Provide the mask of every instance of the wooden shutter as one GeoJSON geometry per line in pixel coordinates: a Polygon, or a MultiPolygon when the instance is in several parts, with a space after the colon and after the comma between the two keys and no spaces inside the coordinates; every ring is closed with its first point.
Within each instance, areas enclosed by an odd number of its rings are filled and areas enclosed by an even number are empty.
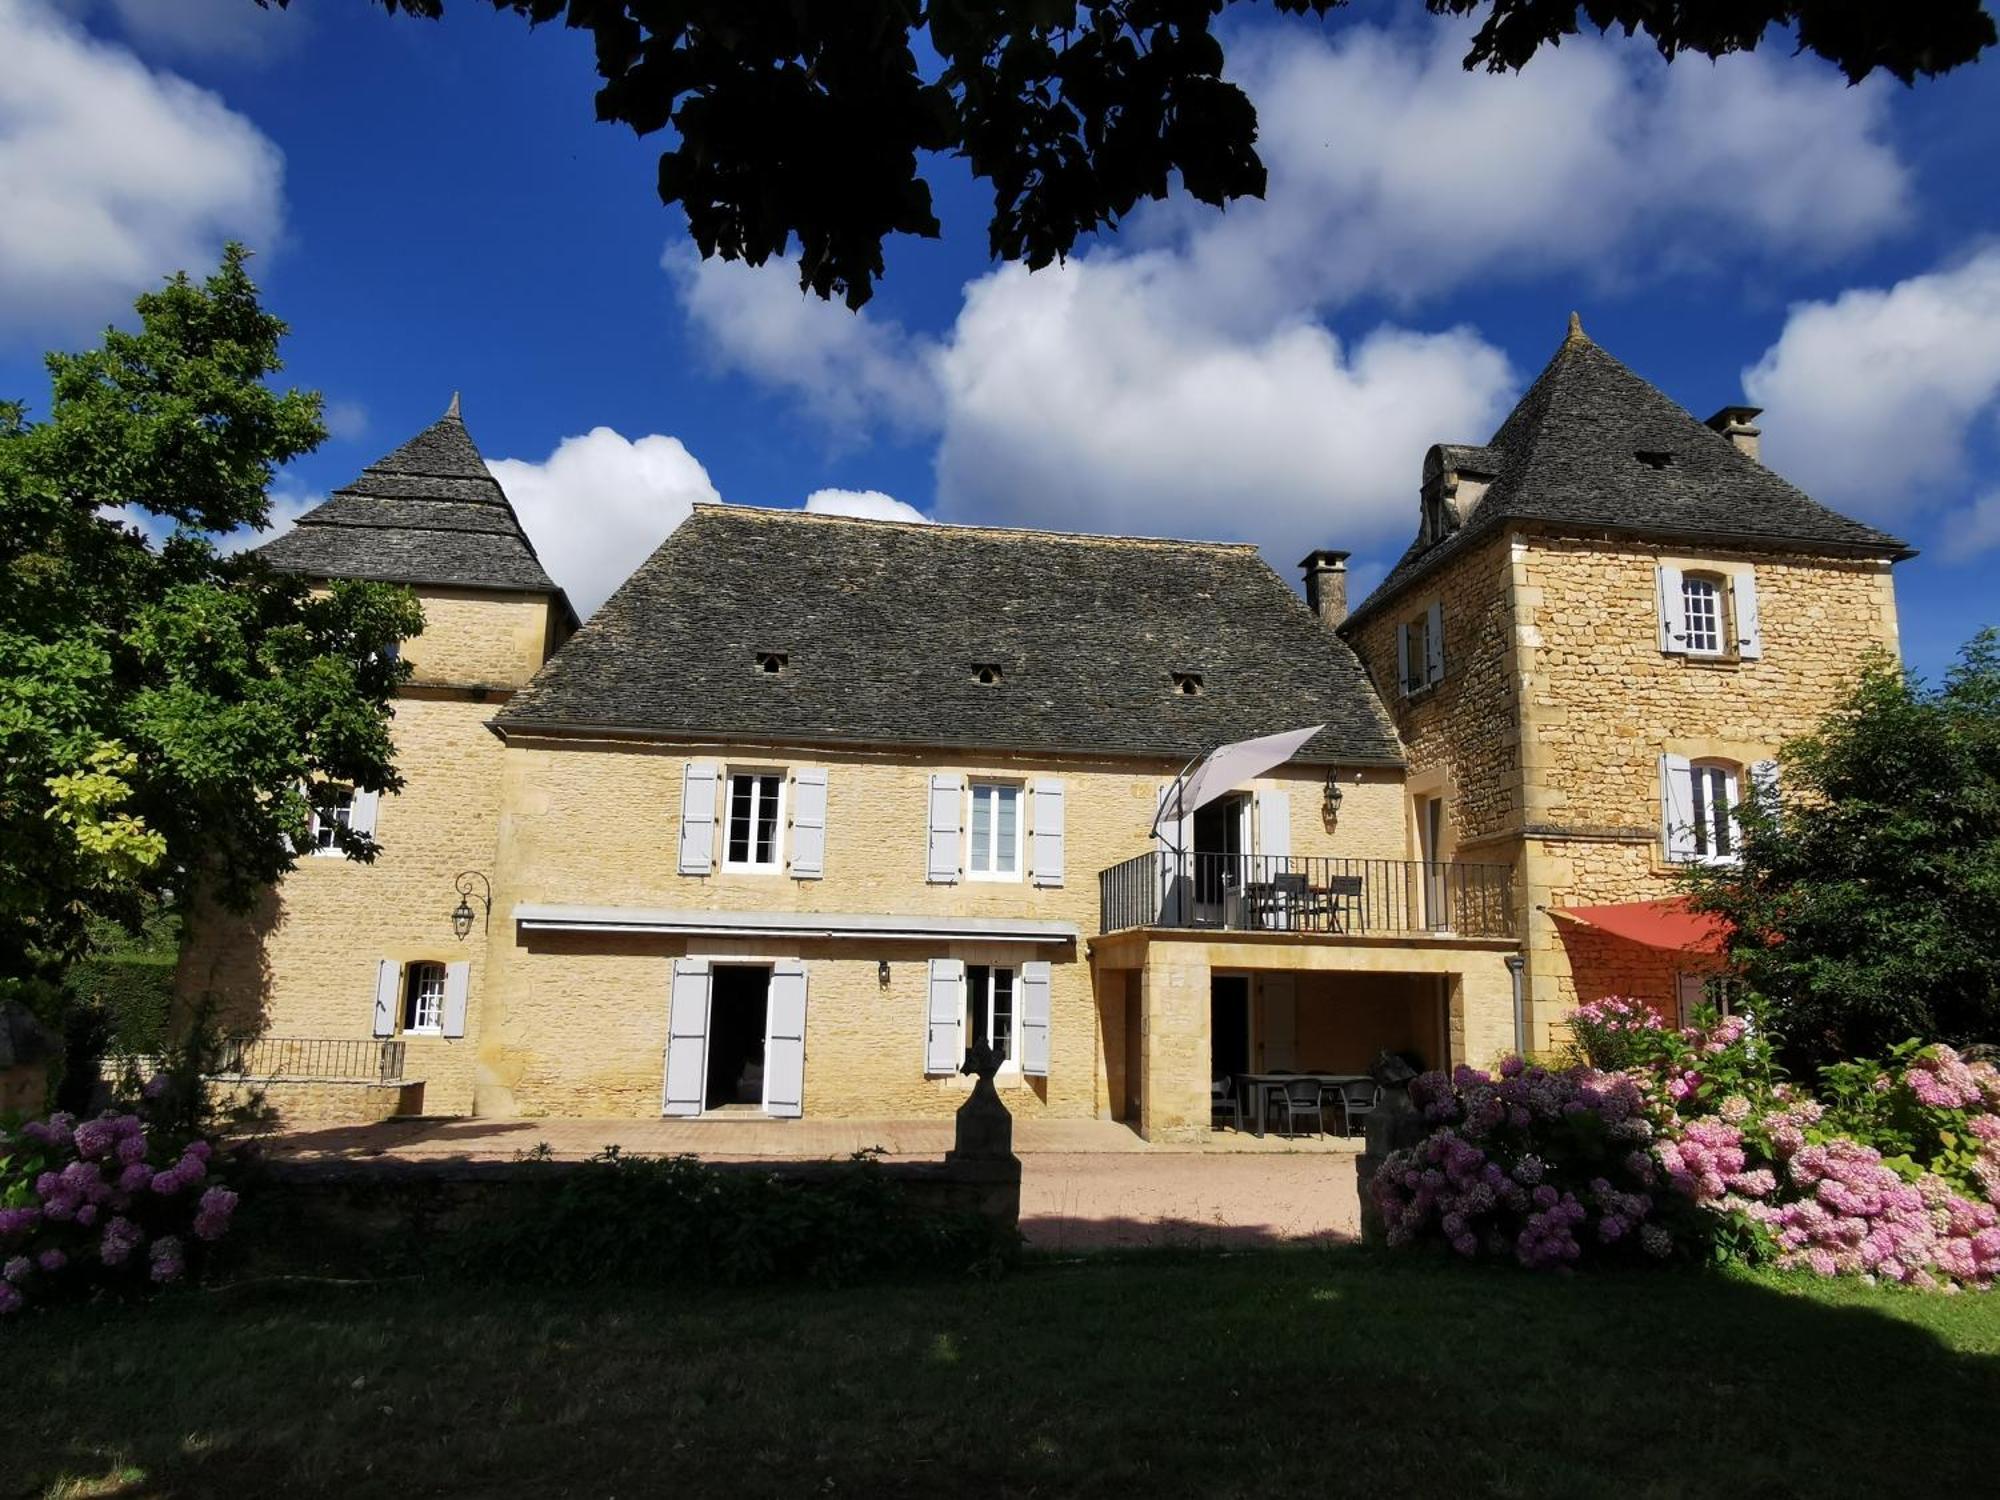
{"type": "Polygon", "coordinates": [[[374,1006],[372,1035],[379,1038],[394,1035],[401,986],[402,968],[398,962],[388,959],[379,960],[374,1006]]]}
{"type": "Polygon", "coordinates": [[[934,1075],[956,1074],[963,1062],[965,1051],[962,1036],[964,1001],[964,963],[957,959],[932,959],[929,964],[925,1072],[934,1075]]]}
{"type": "Polygon", "coordinates": [[[1661,757],[1662,828],[1665,852],[1668,860],[1683,861],[1695,858],[1695,844],[1693,828],[1692,771],[1690,760],[1685,756],[1666,754],[1661,757]]]}
{"type": "Polygon", "coordinates": [[[1685,630],[1682,570],[1661,563],[1656,570],[1656,587],[1658,606],[1658,631],[1659,649],[1664,653],[1685,654],[1685,630]]]}
{"type": "Polygon", "coordinates": [[[936,884],[954,884],[959,876],[960,819],[963,792],[960,778],[954,775],[934,774],[929,778],[927,881],[936,884]]]}
{"type": "Polygon", "coordinates": [[[1409,627],[1407,622],[1400,622],[1396,628],[1397,654],[1397,682],[1400,696],[1408,697],[1409,692],[1410,676],[1409,665],[1409,627]]]}
{"type": "Polygon", "coordinates": [[[1744,659],[1757,659],[1761,657],[1761,630],[1754,572],[1746,567],[1732,576],[1731,591],[1734,612],[1737,654],[1744,659]]]}
{"type": "Polygon", "coordinates": [[[823,878],[827,786],[827,770],[823,767],[803,767],[794,771],[792,803],[792,831],[790,865],[792,877],[800,879],[823,878]]]}
{"type": "Polygon", "coordinates": [[[1705,974],[1683,973],[1676,976],[1676,995],[1679,1026],[1692,1026],[1696,1010],[1707,1003],[1705,974]]]}
{"type": "Polygon", "coordinates": [[[1031,808],[1031,870],[1033,882],[1038,886],[1051,887],[1063,886],[1065,878],[1065,787],[1061,780],[1038,780],[1030,788],[1031,808]]]}
{"type": "Polygon", "coordinates": [[[681,874],[704,875],[711,873],[714,854],[714,829],[717,807],[719,767],[713,762],[688,761],[684,768],[681,823],[679,843],[678,869],[681,874]]]}
{"type": "Polygon", "coordinates": [[[464,1037],[469,995],[469,961],[460,960],[446,965],[441,1031],[446,1038],[464,1037]]]}
{"type": "Polygon", "coordinates": [[[1774,802],[1779,793],[1780,764],[1776,759],[1766,758],[1753,762],[1748,769],[1751,792],[1761,800],[1774,802]]]}
{"type": "Polygon", "coordinates": [[[1019,989],[1018,1002],[1021,1070],[1027,1076],[1047,1077],[1049,1070],[1051,1011],[1051,964],[1046,961],[1032,961],[1022,965],[1019,971],[1019,989]]]}
{"type": "Polygon", "coordinates": [[[1256,812],[1257,857],[1267,862],[1259,872],[1257,878],[1267,880],[1277,873],[1283,873],[1282,862],[1290,857],[1291,820],[1289,792],[1281,790],[1256,791],[1253,798],[1256,812]]]}
{"type": "Polygon", "coordinates": [[[764,1112],[775,1117],[796,1118],[802,1114],[807,1004],[807,970],[803,960],[785,960],[774,964],[769,982],[763,1085],[764,1112]]]}
{"type": "Polygon", "coordinates": [[[379,817],[380,793],[355,788],[350,806],[349,829],[351,833],[373,837],[379,817]]]}
{"type": "Polygon", "coordinates": [[[1161,788],[1156,806],[1155,838],[1160,868],[1160,900],[1156,920],[1167,926],[1182,926],[1188,921],[1194,863],[1193,834],[1194,821],[1191,815],[1177,820],[1165,816],[1179,783],[1170,782],[1161,788]]]}
{"type": "Polygon", "coordinates": [[[1426,685],[1434,685],[1443,679],[1445,671],[1444,640],[1441,601],[1431,603],[1427,611],[1425,645],[1426,650],[1425,679],[1426,685]]]}
{"type": "Polygon", "coordinates": [[[690,1117],[701,1114],[705,1105],[708,1029],[712,978],[708,960],[684,958],[674,960],[670,998],[669,1036],[665,1065],[664,1115],[690,1117]]]}

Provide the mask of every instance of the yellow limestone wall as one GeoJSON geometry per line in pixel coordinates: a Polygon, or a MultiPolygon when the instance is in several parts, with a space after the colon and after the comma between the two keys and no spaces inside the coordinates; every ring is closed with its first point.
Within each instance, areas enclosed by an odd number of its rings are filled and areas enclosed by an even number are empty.
{"type": "Polygon", "coordinates": [[[1783,742],[1815,728],[1852,684],[1870,648],[1897,649],[1897,617],[1889,563],[1730,549],[1697,552],[1592,536],[1518,532],[1472,550],[1351,635],[1408,745],[1412,793],[1446,782],[1450,846],[1460,859],[1515,863],[1535,1046],[1548,1047],[1574,1004],[1625,986],[1645,986],[1640,997],[1670,1003],[1674,974],[1701,962],[1568,937],[1543,908],[1663,898],[1678,890],[1662,852],[1659,759],[1666,752],[1750,762],[1777,755],[1783,742]],[[1660,564],[1754,569],[1763,649],[1756,660],[1709,662],[1659,651],[1655,568],[1660,564]],[[1427,697],[1408,702],[1395,694],[1395,624],[1436,596],[1444,601],[1447,679],[1427,697]]]}
{"type": "MultiPolygon", "coordinates": [[[[1018,1113],[1085,1117],[1112,1112],[1111,1070],[1084,945],[1098,930],[1098,871],[1152,850],[1148,832],[1159,792],[1179,765],[1108,760],[973,756],[522,739],[505,756],[496,885],[496,927],[487,982],[472,998],[483,1011],[477,1108],[481,1114],[654,1115],[660,1110],[672,959],[687,954],[758,961],[800,957],[809,964],[805,1114],[822,1117],[948,1115],[963,1099],[964,1080],[924,1076],[928,959],[941,956],[1012,966],[1038,956],[1052,962],[1051,1068],[1048,1079],[1002,1079],[1009,1106],[1018,1113]],[[1057,946],[766,939],[735,941],[593,934],[500,934],[497,916],[525,903],[664,909],[986,917],[1074,923],[1084,942],[1057,946]],[[824,767],[828,773],[824,879],[795,881],[788,873],[677,873],[683,769],[691,758],[733,767],[824,767]],[[928,777],[934,772],[1000,779],[1061,778],[1065,787],[1065,885],[1043,890],[1029,881],[926,882],[928,777]],[[889,983],[879,981],[880,960],[890,961],[889,983]]],[[[1330,826],[1322,815],[1324,771],[1291,769],[1251,786],[1290,791],[1292,854],[1400,858],[1404,834],[1398,773],[1345,770],[1341,813],[1330,826]]]]}
{"type": "MultiPolygon", "coordinates": [[[[427,1113],[470,1113],[486,948],[479,932],[461,944],[449,926],[456,874],[467,869],[492,870],[505,748],[486,725],[512,686],[522,685],[538,666],[554,626],[548,601],[536,596],[420,588],[427,627],[403,648],[414,674],[393,708],[396,764],[407,782],[402,794],[381,798],[376,833],[383,852],[367,866],[336,856],[309,856],[245,918],[206,908],[198,912],[181,956],[177,982],[183,1002],[211,993],[225,1029],[272,1036],[367,1039],[370,1033],[378,961],[470,961],[472,995],[465,1038],[407,1037],[404,1078],[424,1083],[420,1107],[427,1113]]],[[[300,1119],[311,1116],[314,1096],[294,1090],[287,1104],[300,1119]]]]}

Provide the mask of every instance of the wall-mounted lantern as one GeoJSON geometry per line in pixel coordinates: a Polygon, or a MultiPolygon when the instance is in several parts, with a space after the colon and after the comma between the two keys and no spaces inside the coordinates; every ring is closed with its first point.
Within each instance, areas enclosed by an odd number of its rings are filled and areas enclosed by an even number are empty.
{"type": "Polygon", "coordinates": [[[878,961],[878,983],[885,988],[889,985],[891,976],[890,962],[885,958],[878,961]]]}
{"type": "Polygon", "coordinates": [[[475,893],[473,882],[478,882],[484,918],[482,930],[490,926],[491,892],[490,883],[481,872],[471,870],[458,874],[454,885],[461,899],[449,918],[457,940],[463,941],[470,933],[475,915],[469,900],[475,893]]]}
{"type": "Polygon", "coordinates": [[[1328,770],[1323,796],[1323,813],[1328,820],[1337,817],[1343,798],[1343,794],[1337,779],[1337,770],[1328,770]]]}

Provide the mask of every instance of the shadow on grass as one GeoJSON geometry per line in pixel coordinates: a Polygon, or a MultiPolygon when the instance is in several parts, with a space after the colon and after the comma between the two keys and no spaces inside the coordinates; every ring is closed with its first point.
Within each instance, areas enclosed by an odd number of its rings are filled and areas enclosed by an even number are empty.
{"type": "Polygon", "coordinates": [[[34,1400],[11,1419],[4,1472],[23,1494],[88,1483],[97,1494],[747,1494],[1264,1495],[1282,1493],[1700,1496],[1991,1493],[1994,1411],[2000,1411],[2000,1297],[1943,1297],[1680,1272],[1557,1279],[1344,1249],[1276,1255],[1150,1257],[1031,1268],[1005,1280],[743,1293],[621,1288],[243,1287],[174,1296],[151,1307],[79,1309],[28,1318],[7,1331],[11,1369],[35,1374],[34,1400]]]}

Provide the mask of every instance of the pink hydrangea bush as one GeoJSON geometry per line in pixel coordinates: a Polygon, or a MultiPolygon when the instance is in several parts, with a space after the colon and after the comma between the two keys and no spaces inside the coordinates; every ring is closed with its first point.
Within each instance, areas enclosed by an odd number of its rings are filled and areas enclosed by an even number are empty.
{"type": "Polygon", "coordinates": [[[15,1312],[27,1304],[106,1286],[148,1287],[176,1282],[189,1274],[193,1259],[228,1232],[239,1196],[218,1178],[219,1159],[207,1138],[178,1141],[136,1113],[111,1112],[83,1121],[61,1112],[0,1133],[0,1314],[15,1312]]]}

